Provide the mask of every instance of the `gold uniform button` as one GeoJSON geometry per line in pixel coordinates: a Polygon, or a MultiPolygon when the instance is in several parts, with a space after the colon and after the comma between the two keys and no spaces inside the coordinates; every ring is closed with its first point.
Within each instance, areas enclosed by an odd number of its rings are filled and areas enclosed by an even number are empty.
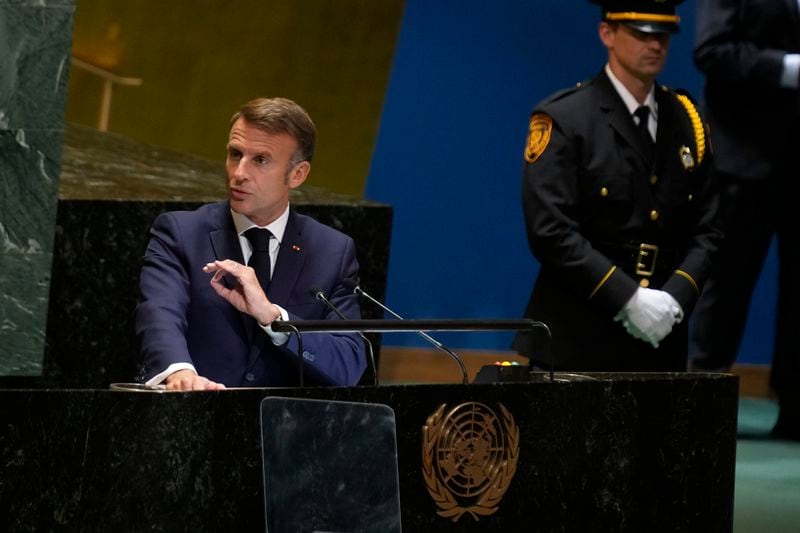
{"type": "Polygon", "coordinates": [[[651,221],[655,221],[658,220],[659,216],[659,214],[657,210],[652,210],[650,213],[650,217],[651,221]]]}
{"type": "Polygon", "coordinates": [[[651,185],[655,185],[658,181],[658,176],[654,174],[655,175],[651,175],[650,179],[650,183],[651,185]]]}
{"type": "Polygon", "coordinates": [[[600,191],[601,198],[602,197],[607,197],[609,193],[608,189],[606,187],[602,187],[600,191]]]}
{"type": "Polygon", "coordinates": [[[649,281],[647,278],[642,278],[639,283],[640,286],[644,288],[650,287],[649,286],[650,282],[649,281]]]}
{"type": "Polygon", "coordinates": [[[691,202],[693,198],[693,196],[694,195],[690,194],[688,196],[688,201],[690,201],[691,202]]]}

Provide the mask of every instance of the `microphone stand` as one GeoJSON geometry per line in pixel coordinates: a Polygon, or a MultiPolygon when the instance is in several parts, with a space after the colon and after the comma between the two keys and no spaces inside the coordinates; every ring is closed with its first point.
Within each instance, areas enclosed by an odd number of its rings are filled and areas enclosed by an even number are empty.
{"type": "Polygon", "coordinates": [[[276,322],[272,324],[274,331],[284,332],[296,330],[310,332],[352,332],[359,333],[411,332],[416,333],[423,331],[497,331],[501,330],[530,331],[537,329],[543,329],[547,335],[548,341],[547,351],[549,355],[549,380],[554,382],[554,373],[552,355],[549,351],[550,331],[546,324],[530,319],[416,319],[403,320],[363,319],[361,320],[305,320],[276,322]]]}
{"type": "MultiPolygon", "coordinates": [[[[298,356],[299,386],[301,389],[304,385],[303,352],[302,336],[298,328],[290,324],[285,323],[290,331],[295,333],[297,338],[298,346],[298,356]]],[[[273,326],[280,321],[273,321],[273,326]]],[[[274,326],[272,331],[275,331],[274,326]]]]}
{"type": "MultiPolygon", "coordinates": [[[[462,358],[450,349],[445,346],[440,342],[423,331],[418,331],[417,333],[436,348],[444,352],[454,360],[458,365],[462,374],[462,384],[468,384],[468,374],[464,364],[462,358]]],[[[358,285],[352,290],[356,293],[366,298],[394,317],[399,320],[405,320],[404,318],[364,291],[358,285]]]]}
{"type": "MultiPolygon", "coordinates": [[[[347,320],[347,317],[327,298],[322,290],[315,287],[310,290],[310,292],[317,300],[321,301],[335,313],[341,320],[347,320]]],[[[375,362],[372,342],[361,332],[357,332],[360,337],[365,343],[368,349],[368,354],[373,373],[373,386],[379,386],[377,368],[375,362]]]]}

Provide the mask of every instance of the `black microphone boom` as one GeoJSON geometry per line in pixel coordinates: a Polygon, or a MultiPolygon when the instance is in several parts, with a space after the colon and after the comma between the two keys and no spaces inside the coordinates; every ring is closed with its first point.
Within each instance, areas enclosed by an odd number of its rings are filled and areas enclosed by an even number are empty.
{"type": "MultiPolygon", "coordinates": [[[[418,334],[436,348],[444,352],[454,360],[458,365],[462,374],[462,383],[468,384],[468,374],[461,357],[440,342],[423,331],[417,331],[418,334]]],[[[364,291],[350,278],[343,280],[343,285],[347,288],[351,290],[356,294],[364,297],[375,304],[398,320],[404,320],[404,318],[364,291]]]]}
{"type": "MultiPolygon", "coordinates": [[[[313,287],[308,291],[314,298],[324,303],[328,307],[336,313],[339,318],[343,320],[347,320],[347,318],[325,295],[321,288],[313,287]]],[[[375,364],[373,348],[371,341],[361,332],[356,332],[366,344],[368,349],[369,362],[372,368],[373,374],[373,383],[376,387],[379,385],[377,368],[375,364]]]]}

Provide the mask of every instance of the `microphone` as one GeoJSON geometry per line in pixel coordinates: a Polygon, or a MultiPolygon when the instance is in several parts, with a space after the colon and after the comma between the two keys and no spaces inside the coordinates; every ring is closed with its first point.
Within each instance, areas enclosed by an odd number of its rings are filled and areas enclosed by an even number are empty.
{"type": "MultiPolygon", "coordinates": [[[[468,374],[461,357],[440,342],[423,331],[417,331],[418,334],[436,348],[444,352],[454,360],[458,365],[462,374],[462,384],[468,384],[468,374]]],[[[364,297],[375,304],[398,320],[404,320],[404,318],[364,291],[360,287],[354,280],[348,278],[343,280],[343,284],[347,289],[351,290],[356,294],[364,297]]]]}
{"type": "MultiPolygon", "coordinates": [[[[343,320],[347,320],[347,318],[325,295],[322,289],[315,287],[309,288],[309,294],[318,300],[323,302],[327,307],[334,311],[339,318],[343,320]]],[[[368,349],[369,362],[373,372],[373,385],[378,386],[378,374],[374,359],[373,346],[370,340],[361,332],[356,332],[366,344],[368,349]]]]}

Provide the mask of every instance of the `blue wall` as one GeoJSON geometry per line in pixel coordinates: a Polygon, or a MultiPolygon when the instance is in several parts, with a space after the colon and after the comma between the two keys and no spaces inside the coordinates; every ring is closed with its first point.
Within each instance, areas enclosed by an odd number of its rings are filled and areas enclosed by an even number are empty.
{"type": "MultiPolygon", "coordinates": [[[[471,0],[407,0],[367,188],[366,197],[395,206],[387,303],[408,317],[521,317],[539,266],[528,249],[520,203],[522,155],[532,105],[553,92],[594,75],[604,65],[606,54],[597,36],[599,9],[587,2],[554,2],[550,0],[500,0],[490,3],[471,0]]],[[[692,63],[693,4],[682,6],[683,32],[673,38],[668,66],[659,81],[700,95],[702,79],[692,63]]],[[[509,350],[511,334],[440,334],[452,347],[509,350]]],[[[388,345],[421,345],[417,336],[393,335],[383,341],[388,345]]]]}

